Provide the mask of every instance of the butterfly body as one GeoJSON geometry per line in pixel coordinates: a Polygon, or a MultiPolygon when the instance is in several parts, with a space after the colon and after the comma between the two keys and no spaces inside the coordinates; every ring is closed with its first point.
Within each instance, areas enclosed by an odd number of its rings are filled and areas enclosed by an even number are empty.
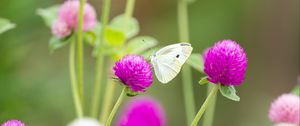
{"type": "Polygon", "coordinates": [[[178,72],[179,73],[182,66],[188,58],[190,55],[193,49],[191,45],[191,44],[183,42],[181,43],[180,43],[169,45],[159,50],[154,54],[149,58],[151,58],[151,62],[153,66],[157,79],[162,83],[167,83],[177,76],[178,72]]]}

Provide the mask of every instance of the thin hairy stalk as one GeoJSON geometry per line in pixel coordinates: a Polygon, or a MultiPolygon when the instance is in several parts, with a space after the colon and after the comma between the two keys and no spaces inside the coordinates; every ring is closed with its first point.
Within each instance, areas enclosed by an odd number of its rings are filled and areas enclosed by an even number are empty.
{"type": "MultiPolygon", "coordinates": [[[[215,107],[217,96],[216,94],[216,96],[212,98],[210,105],[207,109],[204,115],[203,120],[204,118],[203,122],[203,126],[213,126],[213,122],[214,116],[215,107]]],[[[208,96],[210,91],[211,91],[213,86],[212,84],[208,84],[207,87],[207,96],[208,96]]]]}
{"type": "Polygon", "coordinates": [[[104,55],[102,50],[99,50],[100,47],[101,49],[101,44],[104,43],[104,39],[105,29],[109,20],[110,9],[111,5],[111,0],[104,0],[103,3],[102,14],[101,18],[102,26],[100,34],[101,40],[99,44],[97,45],[96,46],[97,51],[96,64],[96,70],[94,87],[94,91],[92,96],[92,100],[91,113],[92,117],[93,117],[97,118],[97,114],[99,110],[99,103],[101,96],[101,90],[103,85],[104,87],[104,84],[101,85],[101,80],[103,83],[103,77],[104,67],[103,69],[104,61],[104,55]]]}
{"type": "Polygon", "coordinates": [[[114,92],[117,84],[116,84],[114,80],[109,80],[109,85],[108,83],[105,96],[103,103],[104,103],[102,109],[101,108],[100,122],[104,122],[107,118],[109,113],[109,111],[111,108],[112,103],[114,96],[114,92]]]}
{"type": "MultiPolygon", "coordinates": [[[[186,65],[184,65],[182,69],[182,79],[184,98],[185,104],[185,108],[187,120],[187,124],[189,125],[195,115],[195,105],[193,89],[192,81],[191,70],[190,66],[186,65]]],[[[188,15],[187,4],[188,4],[186,0],[178,0],[178,22],[179,40],[182,42],[189,42],[189,36],[188,19],[188,15]]]]}
{"type": "Polygon", "coordinates": [[[128,18],[132,17],[134,9],[135,1],[136,0],[127,0],[125,12],[125,16],[128,18]]]}
{"type": "Polygon", "coordinates": [[[98,113],[99,111],[99,107],[100,103],[99,103],[101,96],[101,91],[103,84],[100,83],[104,81],[102,81],[104,77],[103,76],[104,66],[103,68],[104,64],[103,65],[104,61],[104,57],[103,53],[98,53],[97,55],[96,64],[96,68],[95,79],[94,86],[93,90],[94,89],[92,97],[91,107],[90,112],[92,117],[97,118],[98,113]]]}
{"type": "Polygon", "coordinates": [[[121,93],[111,112],[105,124],[105,126],[111,126],[111,123],[113,119],[116,114],[117,111],[121,104],[123,100],[126,95],[126,88],[128,88],[124,86],[124,88],[123,88],[121,93]]]}
{"type": "Polygon", "coordinates": [[[211,103],[211,102],[217,94],[218,91],[221,85],[219,84],[215,84],[212,90],[208,96],[205,101],[202,105],[196,116],[193,121],[191,126],[197,126],[197,125],[203,114],[207,108],[211,103]]]}
{"type": "Polygon", "coordinates": [[[84,53],[83,46],[83,16],[84,6],[86,2],[86,0],[80,0],[80,4],[78,20],[77,39],[77,71],[77,76],[78,88],[80,96],[81,103],[83,106],[84,100],[84,92],[83,75],[83,57],[84,53]]]}
{"type": "Polygon", "coordinates": [[[72,93],[73,97],[73,101],[74,103],[77,116],[77,117],[81,117],[83,116],[82,103],[81,105],[79,94],[77,82],[75,68],[75,42],[72,41],[70,44],[69,61],[69,68],[71,84],[72,93]]]}
{"type": "Polygon", "coordinates": [[[182,69],[182,80],[183,88],[184,98],[185,108],[187,119],[188,126],[191,123],[194,117],[196,112],[195,107],[195,103],[194,99],[193,88],[192,83],[193,85],[192,79],[191,70],[190,66],[186,65],[184,65],[182,69]]]}

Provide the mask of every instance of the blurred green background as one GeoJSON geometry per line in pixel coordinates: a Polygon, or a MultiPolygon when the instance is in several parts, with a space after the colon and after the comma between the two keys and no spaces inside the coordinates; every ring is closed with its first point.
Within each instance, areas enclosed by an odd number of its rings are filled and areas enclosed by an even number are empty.
{"type": "MultiPolygon", "coordinates": [[[[228,100],[222,97],[218,97],[216,111],[215,126],[271,126],[267,117],[268,109],[271,101],[281,94],[288,92],[295,86],[299,72],[299,0],[196,0],[196,2],[189,5],[189,17],[191,42],[194,48],[194,52],[201,52],[215,42],[222,39],[232,39],[238,41],[245,49],[248,55],[249,63],[245,83],[237,88],[241,99],[239,103],[228,100]]],[[[75,116],[70,87],[68,71],[68,48],[59,49],[51,56],[48,50],[48,41],[51,35],[50,31],[44,24],[43,20],[36,13],[36,8],[43,8],[64,2],[57,0],[0,0],[0,17],[9,19],[17,24],[16,28],[0,35],[0,122],[10,119],[21,119],[30,126],[63,126],[72,120],[75,116]]],[[[159,40],[161,46],[172,43],[178,42],[177,15],[177,0],[137,0],[134,16],[140,21],[141,35],[151,35],[159,40]]],[[[167,112],[169,126],[186,126],[186,120],[183,101],[181,75],[180,75],[168,85],[160,85],[156,82],[145,94],[154,97],[161,101],[167,112]]],[[[86,47],[85,66],[86,95],[91,95],[89,89],[93,83],[94,75],[94,60],[91,56],[91,48],[86,47]]],[[[207,87],[197,85],[197,82],[203,75],[196,71],[193,72],[196,105],[197,111],[203,102],[207,87]]],[[[113,0],[111,18],[124,12],[125,0],[113,0]]],[[[89,0],[100,14],[101,10],[101,0],[89,0]]]]}

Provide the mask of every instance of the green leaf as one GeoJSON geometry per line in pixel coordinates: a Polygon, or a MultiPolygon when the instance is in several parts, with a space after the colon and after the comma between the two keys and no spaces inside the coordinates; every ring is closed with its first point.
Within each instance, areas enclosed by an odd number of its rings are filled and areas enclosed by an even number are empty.
{"type": "Polygon", "coordinates": [[[133,17],[127,18],[123,15],[120,15],[118,16],[113,19],[112,20],[110,24],[110,27],[117,29],[125,34],[127,39],[128,39],[138,34],[139,30],[139,26],[138,21],[134,18],[133,17]]]}
{"type": "Polygon", "coordinates": [[[296,85],[293,89],[291,93],[296,95],[300,95],[300,86],[298,85],[296,85]]]}
{"type": "Polygon", "coordinates": [[[127,45],[126,49],[126,53],[135,54],[139,54],[147,50],[148,49],[153,47],[157,45],[158,41],[154,38],[149,36],[141,36],[134,38],[132,40],[131,39],[127,45]]]}
{"type": "Polygon", "coordinates": [[[209,82],[207,78],[209,77],[205,77],[201,78],[201,80],[199,82],[200,85],[203,85],[209,83],[210,81],[209,82]]]}
{"type": "Polygon", "coordinates": [[[121,49],[118,49],[121,47],[113,47],[107,43],[105,43],[100,46],[98,51],[100,51],[106,55],[112,55],[116,53],[120,53],[121,51],[121,49]]]}
{"type": "Polygon", "coordinates": [[[54,5],[56,6],[52,6],[47,8],[41,9],[43,8],[37,9],[37,15],[41,16],[43,19],[45,23],[48,27],[51,27],[54,21],[57,19],[58,15],[58,11],[59,5],[54,5]]]}
{"type": "Polygon", "coordinates": [[[125,35],[119,30],[114,28],[108,27],[105,29],[105,33],[104,38],[106,42],[113,46],[121,46],[125,41],[125,35]]]}
{"type": "Polygon", "coordinates": [[[231,100],[236,101],[240,101],[240,97],[236,95],[236,91],[234,87],[235,86],[229,86],[221,85],[220,91],[223,96],[231,100]]]}
{"type": "Polygon", "coordinates": [[[188,64],[194,68],[194,69],[198,70],[198,71],[203,73],[203,71],[204,65],[203,60],[201,55],[197,53],[193,53],[193,55],[192,53],[187,61],[187,65],[188,64]]]}
{"type": "Polygon", "coordinates": [[[1,34],[15,27],[16,25],[15,24],[10,22],[9,20],[2,18],[0,18],[0,34],[1,34]]]}
{"type": "Polygon", "coordinates": [[[66,45],[70,42],[71,42],[71,41],[73,37],[73,35],[71,35],[65,38],[63,38],[61,39],[54,36],[50,39],[49,44],[49,49],[51,53],[52,53],[57,49],[62,47],[66,45]]]}
{"type": "Polygon", "coordinates": [[[93,46],[94,46],[96,41],[97,41],[97,37],[96,33],[95,33],[91,31],[87,32],[84,32],[84,42],[85,42],[90,45],[93,46]]]}
{"type": "Polygon", "coordinates": [[[94,27],[91,32],[93,32],[96,36],[95,43],[94,41],[93,48],[94,46],[92,53],[93,56],[97,56],[101,50],[105,43],[103,42],[102,42],[101,38],[102,26],[100,22],[97,22],[96,27],[95,25],[95,29],[94,27]]]}
{"type": "Polygon", "coordinates": [[[99,23],[98,21],[95,27],[96,28],[93,28],[91,32],[93,32],[95,34],[96,38],[95,42],[94,43],[95,46],[101,45],[100,41],[101,42],[100,36],[101,34],[102,25],[101,27],[100,21],[99,23]]]}

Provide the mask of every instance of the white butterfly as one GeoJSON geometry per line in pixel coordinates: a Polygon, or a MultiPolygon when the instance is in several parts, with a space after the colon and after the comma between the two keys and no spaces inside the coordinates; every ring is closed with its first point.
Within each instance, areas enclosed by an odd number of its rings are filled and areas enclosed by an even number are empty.
{"type": "Polygon", "coordinates": [[[165,84],[172,80],[179,73],[182,66],[191,54],[191,53],[193,49],[190,43],[183,42],[181,43],[180,43],[169,45],[159,50],[153,54],[150,58],[151,58],[151,62],[153,66],[155,73],[155,74],[157,78],[160,82],[165,84]]]}

